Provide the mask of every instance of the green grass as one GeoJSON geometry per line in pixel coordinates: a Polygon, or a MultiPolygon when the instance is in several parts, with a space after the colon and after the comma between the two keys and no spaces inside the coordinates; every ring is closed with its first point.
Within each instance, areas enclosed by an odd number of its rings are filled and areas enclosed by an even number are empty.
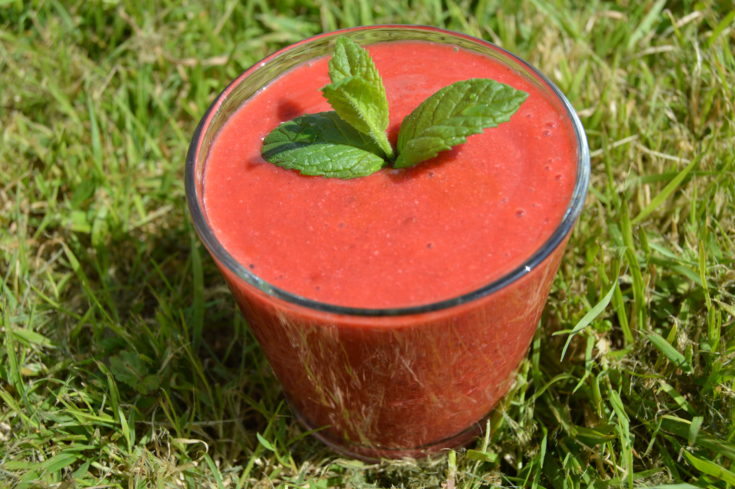
{"type": "Polygon", "coordinates": [[[178,2],[2,0],[0,4],[0,288],[0,487],[80,488],[401,487],[563,487],[735,487],[735,57],[735,19],[730,2],[604,2],[444,0],[339,3],[334,0],[219,1],[197,6],[178,2]],[[387,462],[371,465],[339,458],[305,433],[284,405],[280,390],[210,258],[195,237],[185,209],[182,175],[187,142],[199,117],[228,80],[274,49],[324,30],[369,23],[422,23],[447,27],[495,41],[539,66],[569,95],[587,130],[592,153],[592,183],[587,205],[570,243],[540,328],[512,392],[491,418],[489,434],[471,445],[428,462],[387,462]]]}

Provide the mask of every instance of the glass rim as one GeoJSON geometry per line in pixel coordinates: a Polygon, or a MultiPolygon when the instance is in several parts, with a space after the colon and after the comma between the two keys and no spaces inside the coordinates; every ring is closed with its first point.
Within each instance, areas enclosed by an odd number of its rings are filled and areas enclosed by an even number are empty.
{"type": "Polygon", "coordinates": [[[406,316],[441,311],[473,302],[489,295],[524,277],[545,260],[562,242],[570,232],[582,209],[586,196],[590,174],[590,154],[585,132],[580,120],[569,101],[559,88],[534,66],[512,53],[490,42],[470,35],[431,26],[398,24],[383,24],[349,28],[318,34],[278,50],[255,63],[230,82],[211,104],[196,127],[187,153],[185,173],[185,188],[188,205],[194,226],[201,240],[215,259],[238,277],[268,296],[282,300],[288,303],[321,312],[341,315],[365,317],[406,316]],[[301,46],[317,40],[354,32],[373,30],[390,30],[432,32],[457,38],[489,48],[514,61],[539,79],[564,108],[574,131],[578,153],[576,181],[569,203],[560,222],[546,241],[518,266],[496,279],[476,289],[450,298],[423,304],[383,308],[368,308],[347,306],[323,302],[305,297],[275,286],[254,274],[236,260],[218,240],[209,226],[197,194],[196,172],[199,149],[210,123],[230,93],[253,73],[267,64],[301,46]]]}

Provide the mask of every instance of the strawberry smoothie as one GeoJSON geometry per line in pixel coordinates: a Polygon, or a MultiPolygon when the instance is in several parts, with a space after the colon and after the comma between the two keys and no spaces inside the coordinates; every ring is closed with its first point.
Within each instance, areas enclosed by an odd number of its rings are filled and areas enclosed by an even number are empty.
{"type": "Polygon", "coordinates": [[[482,420],[512,384],[512,376],[534,333],[569,232],[583,200],[587,176],[587,151],[581,127],[563,97],[521,61],[482,41],[429,28],[358,28],[349,32],[368,49],[384,81],[390,107],[392,141],[404,117],[436,90],[463,79],[490,78],[530,94],[509,122],[470,137],[466,143],[408,170],[385,169],[366,177],[348,180],[304,176],[266,162],[260,155],[262,139],[281,122],[304,114],[331,110],[319,89],[329,83],[326,55],[307,57],[273,76],[258,76],[258,69],[313,43],[327,44],[330,34],[302,43],[247,71],[223,93],[200,125],[190,151],[188,193],[198,231],[212,253],[300,419],[323,440],[342,452],[366,458],[416,456],[467,441],[476,435],[482,420]],[[239,85],[256,84],[252,94],[237,101],[239,85]],[[371,43],[361,42],[359,34],[371,34],[371,43]]]}

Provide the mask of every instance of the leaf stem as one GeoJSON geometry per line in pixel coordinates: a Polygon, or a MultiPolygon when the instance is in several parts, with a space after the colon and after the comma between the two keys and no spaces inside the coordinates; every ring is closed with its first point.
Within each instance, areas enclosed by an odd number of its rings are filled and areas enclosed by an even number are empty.
{"type": "Polygon", "coordinates": [[[393,162],[395,158],[395,154],[394,149],[387,137],[386,133],[382,132],[372,134],[372,138],[378,145],[383,152],[387,161],[393,162]]]}

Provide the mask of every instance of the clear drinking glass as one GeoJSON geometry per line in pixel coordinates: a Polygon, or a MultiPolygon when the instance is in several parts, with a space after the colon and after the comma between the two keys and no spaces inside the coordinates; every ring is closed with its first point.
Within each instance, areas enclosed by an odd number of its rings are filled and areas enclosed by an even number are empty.
{"type": "Polygon", "coordinates": [[[366,459],[420,456],[466,443],[481,432],[483,421],[512,384],[515,372],[532,339],[568,237],[582,207],[589,179],[589,153],[583,127],[567,99],[548,79],[523,60],[490,43],[462,34],[424,26],[369,26],[323,34],[295,44],[273,54],[245,71],[220,94],[202,119],[191,141],[186,166],[186,187],[188,203],[197,232],[223,274],[239,306],[281,384],[289,404],[299,420],[321,440],[341,453],[366,459]],[[248,99],[282,73],[309,60],[330,54],[336,35],[349,36],[361,44],[413,40],[447,44],[492,57],[532,82],[565,117],[576,137],[577,167],[575,186],[563,218],[547,240],[512,271],[472,292],[437,302],[402,308],[355,308],[323,303],[302,297],[268,283],[232,257],[210,228],[203,200],[203,179],[208,156],[216,135],[231,115],[248,99]]]}

